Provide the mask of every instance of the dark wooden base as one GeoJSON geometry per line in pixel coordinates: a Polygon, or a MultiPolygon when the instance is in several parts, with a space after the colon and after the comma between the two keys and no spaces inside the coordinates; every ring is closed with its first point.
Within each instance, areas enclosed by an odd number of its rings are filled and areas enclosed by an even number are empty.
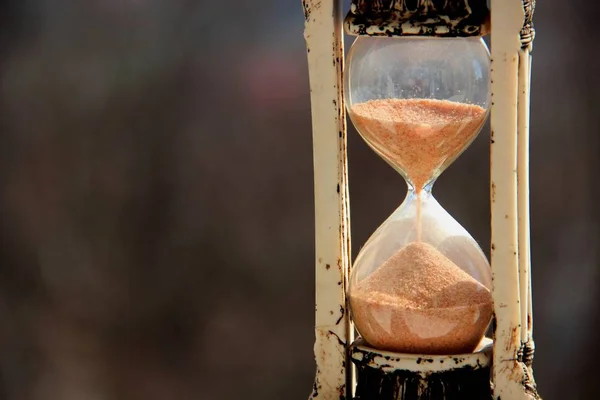
{"type": "Polygon", "coordinates": [[[466,367],[443,372],[435,372],[423,377],[422,373],[400,370],[388,372],[355,362],[357,366],[357,386],[355,400],[492,400],[490,380],[490,368],[486,367],[477,369],[466,367]]]}
{"type": "Polygon", "coordinates": [[[406,354],[382,351],[369,347],[360,338],[350,346],[350,357],[357,370],[357,385],[354,400],[492,400],[491,376],[490,372],[493,341],[485,338],[474,353],[455,355],[430,355],[406,354]]]}

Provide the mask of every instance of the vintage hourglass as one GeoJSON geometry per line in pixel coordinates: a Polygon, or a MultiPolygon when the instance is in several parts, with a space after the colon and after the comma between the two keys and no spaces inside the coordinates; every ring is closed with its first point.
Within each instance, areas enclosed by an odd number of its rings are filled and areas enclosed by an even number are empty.
{"type": "Polygon", "coordinates": [[[358,331],[366,343],[376,349],[399,352],[436,355],[469,353],[475,351],[482,340],[492,317],[491,272],[487,259],[475,240],[433,197],[431,191],[435,180],[472,142],[481,129],[486,119],[490,102],[490,59],[488,50],[482,38],[382,37],[359,37],[353,44],[346,61],[345,86],[346,105],[350,118],[365,142],[407,180],[408,192],[404,201],[374,233],[362,248],[353,265],[348,295],[353,320],[358,331]]]}

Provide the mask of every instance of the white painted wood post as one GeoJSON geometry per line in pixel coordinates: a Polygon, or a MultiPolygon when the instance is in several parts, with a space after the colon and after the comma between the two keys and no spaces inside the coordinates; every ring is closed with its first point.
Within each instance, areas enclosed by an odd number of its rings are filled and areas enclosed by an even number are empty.
{"type": "Polygon", "coordinates": [[[533,379],[531,369],[523,363],[523,346],[530,341],[530,323],[531,313],[529,253],[528,133],[529,93],[529,50],[522,47],[521,32],[525,19],[524,4],[522,0],[491,0],[492,65],[491,160],[491,229],[492,242],[491,261],[494,287],[493,292],[496,321],[493,368],[494,398],[506,400],[539,399],[532,383],[533,379]]]}
{"type": "Polygon", "coordinates": [[[307,46],[311,95],[313,138],[315,207],[316,294],[315,353],[317,368],[311,400],[340,400],[352,395],[353,383],[351,363],[347,362],[346,345],[353,341],[353,331],[347,309],[345,292],[347,285],[350,261],[350,244],[345,115],[342,78],[344,59],[341,6],[337,0],[303,0],[305,19],[305,37],[307,46]]]}
{"type": "Polygon", "coordinates": [[[529,192],[529,120],[530,68],[531,56],[528,48],[523,48],[519,53],[519,78],[518,113],[518,159],[517,163],[518,189],[519,258],[521,315],[521,340],[523,344],[531,340],[532,321],[531,309],[530,243],[530,215],[529,192]]]}

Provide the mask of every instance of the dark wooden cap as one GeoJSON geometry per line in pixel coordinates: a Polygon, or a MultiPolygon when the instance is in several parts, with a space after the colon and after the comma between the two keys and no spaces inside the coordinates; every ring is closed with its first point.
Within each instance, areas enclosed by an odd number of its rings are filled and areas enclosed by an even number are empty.
{"type": "Polygon", "coordinates": [[[419,36],[460,37],[481,36],[487,34],[489,30],[490,13],[486,0],[352,0],[351,9],[345,20],[345,28],[347,33],[351,35],[386,36],[419,36]]]}

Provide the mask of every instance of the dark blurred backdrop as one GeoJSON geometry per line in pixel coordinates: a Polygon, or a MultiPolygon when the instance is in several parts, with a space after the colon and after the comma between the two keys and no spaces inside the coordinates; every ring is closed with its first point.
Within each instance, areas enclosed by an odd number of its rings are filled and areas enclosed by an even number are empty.
{"type": "MultiPolygon", "coordinates": [[[[313,346],[314,247],[312,160],[309,89],[300,0],[228,1],[150,0],[0,0],[0,400],[307,399],[314,375],[313,346]]],[[[600,2],[546,0],[538,2],[533,71],[531,181],[536,353],[535,372],[545,400],[600,399],[596,375],[600,319],[598,238],[599,112],[600,69],[598,15],[600,2]]],[[[404,182],[350,130],[350,175],[354,252],[404,198],[404,182]]],[[[488,130],[439,180],[434,191],[441,204],[483,244],[489,243],[488,130]]]]}

